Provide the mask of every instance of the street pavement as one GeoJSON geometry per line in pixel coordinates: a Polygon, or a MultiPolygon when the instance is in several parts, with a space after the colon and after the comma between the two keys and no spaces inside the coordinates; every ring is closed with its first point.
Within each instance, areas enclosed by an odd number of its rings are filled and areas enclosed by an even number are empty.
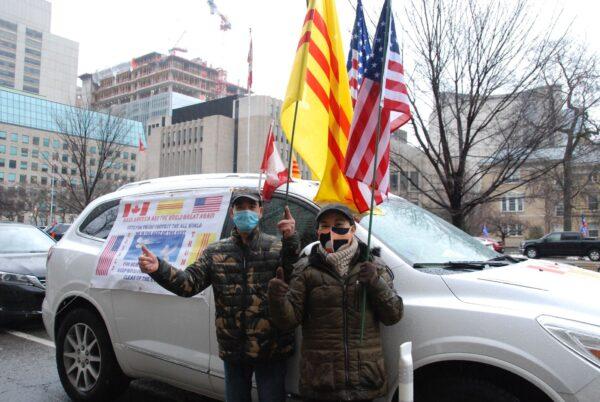
{"type": "MultiPolygon", "coordinates": [[[[33,320],[19,324],[0,327],[0,402],[44,402],[48,401],[65,402],[70,400],[61,385],[56,368],[55,359],[55,350],[40,320],[33,320]]],[[[115,401],[120,402],[161,402],[180,401],[213,402],[215,401],[156,381],[146,380],[134,380],[130,385],[126,393],[115,401]]]]}

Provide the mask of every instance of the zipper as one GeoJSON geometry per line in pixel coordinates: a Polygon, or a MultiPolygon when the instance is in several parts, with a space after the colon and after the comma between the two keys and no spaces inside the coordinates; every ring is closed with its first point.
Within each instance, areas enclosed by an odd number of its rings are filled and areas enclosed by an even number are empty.
{"type": "Polygon", "coordinates": [[[244,340],[242,343],[242,350],[243,354],[246,342],[246,312],[248,305],[248,298],[247,291],[248,287],[247,278],[247,264],[245,248],[242,248],[243,275],[243,297],[242,310],[240,320],[242,336],[244,340]]]}
{"type": "Polygon", "coordinates": [[[347,283],[343,282],[343,296],[342,303],[343,319],[344,343],[345,365],[345,376],[346,386],[350,386],[349,369],[349,362],[348,339],[348,330],[347,307],[347,283]]]}

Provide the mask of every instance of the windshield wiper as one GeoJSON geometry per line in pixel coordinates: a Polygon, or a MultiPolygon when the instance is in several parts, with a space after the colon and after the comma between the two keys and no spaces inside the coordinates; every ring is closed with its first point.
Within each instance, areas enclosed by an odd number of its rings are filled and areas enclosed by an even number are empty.
{"type": "Polygon", "coordinates": [[[487,261],[509,261],[513,263],[516,263],[521,262],[526,260],[526,258],[519,258],[513,257],[509,255],[500,255],[502,256],[495,257],[487,261]]]}
{"type": "Polygon", "coordinates": [[[413,268],[432,268],[437,267],[447,269],[469,269],[482,270],[487,267],[494,266],[503,266],[508,264],[500,261],[494,261],[490,260],[488,261],[450,261],[446,262],[418,263],[413,264],[413,268]]]}

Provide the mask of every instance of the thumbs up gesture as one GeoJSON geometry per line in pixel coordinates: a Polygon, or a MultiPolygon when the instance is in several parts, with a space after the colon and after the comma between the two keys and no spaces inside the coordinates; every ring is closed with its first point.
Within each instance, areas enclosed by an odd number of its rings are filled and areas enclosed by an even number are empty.
{"type": "Polygon", "coordinates": [[[138,263],[140,268],[142,272],[150,274],[154,272],[158,269],[159,263],[157,257],[149,250],[143,245],[141,246],[142,254],[138,259],[138,263]]]}
{"type": "Polygon", "coordinates": [[[295,232],[295,220],[292,215],[288,207],[289,206],[285,206],[284,217],[278,224],[278,229],[284,238],[288,238],[292,236],[295,232]]]}
{"type": "Polygon", "coordinates": [[[282,267],[278,267],[276,271],[276,277],[270,280],[268,287],[269,297],[276,300],[280,300],[284,298],[288,290],[288,286],[284,280],[284,273],[282,267]]]}

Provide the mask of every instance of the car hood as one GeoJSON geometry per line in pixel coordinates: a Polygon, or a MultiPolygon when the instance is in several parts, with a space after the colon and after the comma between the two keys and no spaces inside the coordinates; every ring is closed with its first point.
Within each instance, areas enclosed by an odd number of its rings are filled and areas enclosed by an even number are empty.
{"type": "Polygon", "coordinates": [[[46,277],[46,262],[47,252],[41,253],[9,254],[0,254],[0,271],[19,274],[32,275],[38,277],[46,277]]]}
{"type": "Polygon", "coordinates": [[[522,312],[527,311],[535,315],[550,315],[587,322],[600,326],[600,306],[597,302],[600,291],[600,273],[587,270],[564,264],[541,260],[527,260],[513,265],[456,275],[448,275],[442,277],[457,298],[468,303],[492,306],[509,309],[515,309],[522,312]]]}

